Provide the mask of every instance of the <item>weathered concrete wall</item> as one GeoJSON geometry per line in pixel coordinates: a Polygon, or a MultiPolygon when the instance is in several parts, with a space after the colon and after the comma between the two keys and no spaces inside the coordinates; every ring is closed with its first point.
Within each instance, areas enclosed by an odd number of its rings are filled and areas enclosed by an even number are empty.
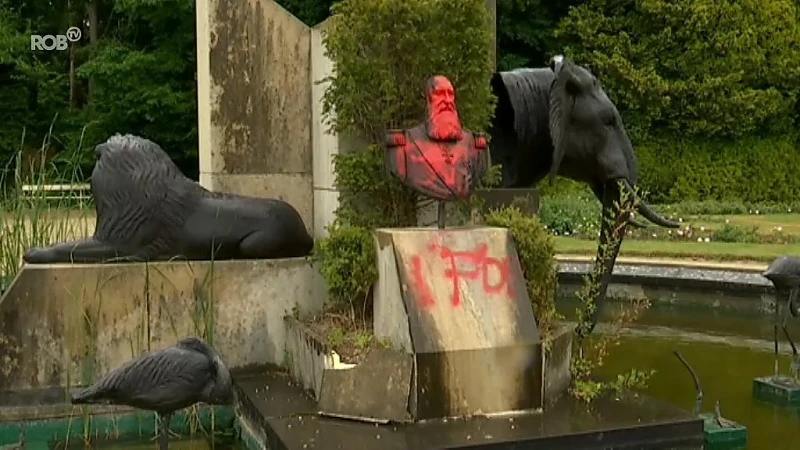
{"type": "MultiPolygon", "coordinates": [[[[691,266],[671,264],[665,261],[644,263],[633,258],[626,258],[631,262],[617,261],[608,293],[609,298],[625,299],[630,298],[648,298],[655,304],[674,304],[680,306],[689,306],[724,309],[754,314],[764,313],[771,314],[774,309],[774,290],[770,282],[760,275],[767,266],[756,264],[745,267],[704,265],[691,266]]],[[[579,257],[563,255],[559,262],[559,289],[557,296],[559,301],[569,300],[583,285],[583,277],[591,268],[591,263],[580,261],[579,257]]]]}
{"type": "Polygon", "coordinates": [[[312,133],[313,165],[313,182],[314,236],[323,236],[327,234],[326,228],[335,218],[335,211],[339,204],[333,169],[335,155],[339,154],[340,144],[339,136],[335,133],[330,132],[323,110],[323,97],[330,83],[321,81],[333,73],[333,62],[325,55],[324,36],[331,21],[327,20],[314,27],[311,31],[312,133]]]}
{"type": "Polygon", "coordinates": [[[214,344],[229,367],[284,362],[286,334],[283,318],[297,306],[300,314],[318,312],[324,299],[316,270],[303,258],[278,260],[226,261],[215,262],[97,265],[26,265],[0,302],[0,386],[4,389],[23,389],[82,384],[106,373],[139,353],[169,345],[188,335],[212,335],[214,344]]]}
{"type": "MultiPolygon", "coordinates": [[[[247,0],[231,3],[220,0],[197,0],[198,96],[198,131],[200,138],[200,183],[210,190],[281,198],[293,204],[300,212],[308,228],[316,236],[324,236],[338,206],[338,192],[334,186],[333,157],[341,152],[362,148],[365,144],[357,139],[330,133],[322,111],[322,100],[327,84],[318,82],[334,72],[332,62],[325,56],[323,38],[327,21],[310,29],[272,0],[247,0]]],[[[487,9],[491,12],[493,33],[496,14],[496,0],[486,0],[487,9]]]]}
{"type": "Polygon", "coordinates": [[[220,0],[198,0],[197,5],[198,99],[200,183],[209,190],[278,198],[288,201],[299,210],[309,230],[313,230],[310,50],[311,35],[308,27],[271,0],[247,0],[236,2],[220,0]]]}

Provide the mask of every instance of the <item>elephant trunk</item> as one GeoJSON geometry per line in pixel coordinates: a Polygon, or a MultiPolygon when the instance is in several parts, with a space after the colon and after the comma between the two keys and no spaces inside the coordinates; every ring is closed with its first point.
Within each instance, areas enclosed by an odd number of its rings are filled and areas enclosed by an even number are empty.
{"type": "Polygon", "coordinates": [[[628,217],[622,217],[620,207],[625,207],[621,202],[621,193],[623,184],[615,180],[609,180],[603,190],[601,231],[597,255],[593,269],[587,282],[589,286],[588,294],[590,301],[591,309],[584,323],[579,324],[576,332],[580,338],[585,338],[594,330],[605,302],[608,287],[610,283],[616,261],[628,222],[628,217]]]}

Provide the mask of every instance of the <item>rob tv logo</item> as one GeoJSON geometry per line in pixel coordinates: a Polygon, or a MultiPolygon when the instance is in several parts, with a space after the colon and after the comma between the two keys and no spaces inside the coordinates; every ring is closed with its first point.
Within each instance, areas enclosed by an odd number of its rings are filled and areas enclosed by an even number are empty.
{"type": "Polygon", "coordinates": [[[57,50],[62,51],[67,49],[70,42],[77,42],[81,37],[81,30],[77,27],[70,27],[65,34],[55,35],[31,35],[30,39],[31,45],[31,50],[44,50],[48,51],[57,50]]]}

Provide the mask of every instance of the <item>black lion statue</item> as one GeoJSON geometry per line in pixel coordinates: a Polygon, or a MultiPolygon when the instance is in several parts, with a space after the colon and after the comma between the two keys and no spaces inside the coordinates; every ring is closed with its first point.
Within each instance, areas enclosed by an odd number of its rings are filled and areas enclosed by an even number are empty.
{"type": "Polygon", "coordinates": [[[96,162],[91,178],[91,187],[97,214],[95,233],[92,237],[28,250],[22,258],[28,263],[52,263],[67,262],[82,263],[148,261],[177,259],[200,260],[249,259],[269,259],[308,256],[313,248],[313,240],[297,210],[282,200],[210,192],[183,175],[166,153],[154,142],[137,136],[116,134],[95,148],[96,162]]]}

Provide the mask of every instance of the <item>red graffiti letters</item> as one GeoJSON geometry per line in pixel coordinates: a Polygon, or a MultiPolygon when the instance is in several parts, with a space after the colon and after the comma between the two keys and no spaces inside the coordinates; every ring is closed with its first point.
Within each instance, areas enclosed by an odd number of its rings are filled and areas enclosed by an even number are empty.
{"type": "MultiPolygon", "coordinates": [[[[488,256],[488,245],[484,243],[477,246],[473,251],[456,251],[445,245],[431,244],[427,248],[439,257],[438,260],[446,263],[443,272],[444,277],[452,283],[451,306],[458,307],[461,303],[461,296],[460,281],[463,279],[480,282],[482,293],[489,295],[499,294],[505,292],[512,299],[514,295],[513,287],[509,280],[511,271],[509,257],[497,258],[488,256]]],[[[435,304],[430,287],[423,276],[422,265],[422,260],[417,254],[410,258],[412,286],[420,307],[429,308],[435,304]]]]}
{"type": "Polygon", "coordinates": [[[411,259],[411,274],[414,291],[418,297],[418,301],[421,307],[426,308],[432,307],[434,304],[433,296],[431,292],[430,288],[424,278],[422,271],[422,261],[419,255],[414,255],[411,259]]]}

